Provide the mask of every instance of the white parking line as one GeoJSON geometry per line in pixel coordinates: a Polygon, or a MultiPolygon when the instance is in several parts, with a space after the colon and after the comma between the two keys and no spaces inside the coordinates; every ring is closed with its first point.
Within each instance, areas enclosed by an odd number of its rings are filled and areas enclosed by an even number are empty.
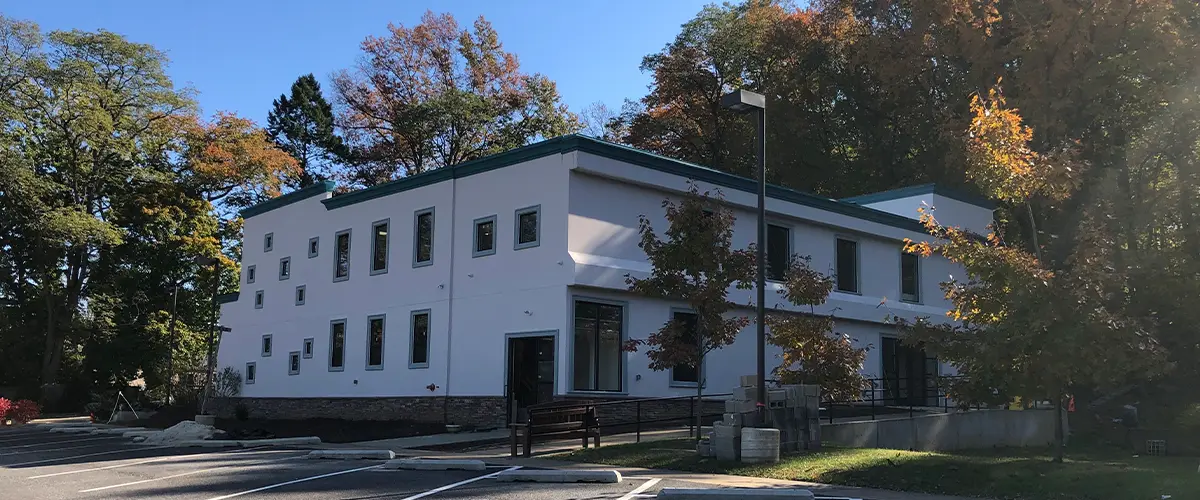
{"type": "Polygon", "coordinates": [[[250,467],[277,462],[296,459],[304,457],[304,455],[296,457],[289,457],[248,464],[230,464],[160,477],[107,486],[81,490],[78,493],[85,493],[141,484],[157,481],[192,475],[211,471],[236,467],[250,467]]]}
{"type": "Polygon", "coordinates": [[[357,472],[365,470],[377,468],[382,466],[382,464],[369,466],[319,475],[307,477],[285,482],[270,485],[227,495],[210,498],[206,500],[223,500],[267,490],[289,485],[328,477],[357,472]]]}
{"type": "Polygon", "coordinates": [[[464,485],[485,479],[493,478],[504,472],[520,469],[522,466],[514,466],[497,472],[469,479],[430,490],[413,496],[407,497],[401,500],[415,500],[429,496],[464,485]]]}
{"type": "Polygon", "coordinates": [[[96,444],[91,444],[72,446],[60,448],[48,449],[40,449],[36,450],[32,449],[0,453],[0,456],[8,456],[20,454],[37,453],[47,453],[79,449],[88,448],[93,448],[99,446],[104,446],[110,443],[94,443],[96,444]]]}
{"type": "Polygon", "coordinates": [[[103,436],[101,437],[94,437],[79,439],[60,441],[55,441],[12,446],[0,446],[0,450],[6,451],[12,449],[26,448],[56,444],[63,444],[93,441],[111,439],[126,439],[119,436],[103,436]]]}
{"type": "Polygon", "coordinates": [[[652,487],[662,480],[658,478],[651,478],[630,492],[618,499],[619,500],[631,500],[635,498],[641,498],[641,493],[652,487]]]}
{"type": "Polygon", "coordinates": [[[130,451],[149,450],[167,448],[167,446],[148,446],[146,447],[140,447],[94,453],[65,457],[10,464],[4,464],[4,467],[10,468],[14,467],[62,461],[66,460],[119,453],[129,452],[130,451]]]}
{"type": "Polygon", "coordinates": [[[92,468],[58,472],[27,477],[27,479],[37,479],[82,473],[106,470],[165,461],[182,458],[201,457],[209,455],[217,455],[221,454],[232,455],[246,453],[254,453],[275,452],[280,453],[288,451],[283,450],[259,450],[257,448],[233,451],[217,451],[184,455],[172,455],[134,462],[92,468]]]}

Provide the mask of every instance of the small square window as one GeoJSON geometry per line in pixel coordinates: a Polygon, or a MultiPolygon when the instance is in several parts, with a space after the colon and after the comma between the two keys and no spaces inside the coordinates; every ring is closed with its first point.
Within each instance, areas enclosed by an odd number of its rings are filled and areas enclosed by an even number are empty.
{"type": "Polygon", "coordinates": [[[280,259],[279,266],[279,280],[286,280],[290,278],[290,257],[285,257],[280,259]]]}
{"type": "Polygon", "coordinates": [[[255,283],[256,277],[256,268],[253,264],[247,267],[246,274],[246,280],[247,284],[251,284],[255,283]]]}
{"type": "Polygon", "coordinates": [[[434,208],[429,208],[416,212],[414,219],[414,240],[413,267],[419,267],[432,264],[433,258],[432,254],[433,250],[434,226],[434,208]]]}
{"type": "Polygon", "coordinates": [[[516,210],[515,221],[515,249],[521,249],[535,247],[540,244],[540,205],[516,210]]]}
{"type": "Polygon", "coordinates": [[[255,296],[254,307],[257,309],[262,309],[264,306],[264,290],[259,290],[255,292],[255,296]]]}
{"type": "Polygon", "coordinates": [[[370,273],[372,275],[388,273],[389,251],[389,234],[390,220],[384,220],[375,222],[372,226],[372,247],[370,273]]]}
{"type": "Polygon", "coordinates": [[[330,329],[329,358],[329,371],[344,371],[346,321],[343,319],[331,321],[330,329]]]}
{"type": "Polygon", "coordinates": [[[301,285],[296,287],[295,292],[295,306],[301,306],[305,304],[306,296],[306,285],[301,285]]]}
{"type": "Polygon", "coordinates": [[[301,353],[298,351],[294,351],[289,353],[289,368],[288,375],[298,375],[300,370],[300,359],[301,353]]]}
{"type": "Polygon", "coordinates": [[[264,252],[269,252],[273,250],[273,233],[266,233],[264,237],[264,252]]]}
{"type": "Polygon", "coordinates": [[[261,345],[261,357],[270,357],[272,353],[273,342],[273,338],[272,334],[266,334],[262,336],[261,345]]]}
{"type": "Polygon", "coordinates": [[[473,257],[478,257],[496,254],[495,242],[496,216],[495,215],[474,220],[473,253],[473,257]]]}
{"type": "Polygon", "coordinates": [[[308,257],[313,258],[317,257],[319,253],[319,237],[310,238],[308,245],[308,257]]]}
{"type": "Polygon", "coordinates": [[[307,338],[303,340],[303,344],[302,357],[305,359],[310,359],[314,357],[314,338],[307,338]]]}
{"type": "Polygon", "coordinates": [[[245,385],[254,384],[256,379],[256,362],[249,362],[246,364],[245,379],[245,385]]]}

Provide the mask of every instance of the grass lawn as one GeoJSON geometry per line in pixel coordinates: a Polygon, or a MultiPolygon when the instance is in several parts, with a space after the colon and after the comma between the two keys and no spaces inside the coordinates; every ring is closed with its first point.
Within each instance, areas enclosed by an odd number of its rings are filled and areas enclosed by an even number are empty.
{"type": "Polygon", "coordinates": [[[738,475],[806,481],[894,490],[1007,499],[1102,499],[1159,500],[1162,495],[1172,495],[1173,500],[1200,499],[1200,475],[1197,471],[1198,458],[1161,457],[1134,457],[1130,453],[1108,448],[1068,449],[1066,463],[1052,464],[1049,449],[1003,449],[946,453],[872,449],[833,448],[814,453],[787,455],[777,464],[753,466],[697,458],[691,441],[686,439],[611,446],[574,452],[555,457],[575,461],[623,466],[738,475]]]}

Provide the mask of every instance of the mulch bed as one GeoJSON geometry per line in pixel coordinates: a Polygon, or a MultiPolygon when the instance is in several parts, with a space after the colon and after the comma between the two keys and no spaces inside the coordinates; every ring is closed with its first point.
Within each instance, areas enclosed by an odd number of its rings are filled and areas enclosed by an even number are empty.
{"type": "Polygon", "coordinates": [[[274,420],[257,420],[217,419],[216,427],[226,432],[231,439],[244,439],[318,436],[323,442],[338,443],[378,440],[440,433],[445,431],[444,424],[401,421],[367,421],[332,419],[274,420]]]}

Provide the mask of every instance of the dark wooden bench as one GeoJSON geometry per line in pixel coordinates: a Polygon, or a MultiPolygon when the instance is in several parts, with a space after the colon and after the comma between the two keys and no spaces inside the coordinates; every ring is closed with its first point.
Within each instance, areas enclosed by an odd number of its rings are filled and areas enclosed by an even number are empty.
{"type": "Polygon", "coordinates": [[[588,437],[592,438],[594,447],[599,447],[600,434],[595,407],[589,403],[567,402],[557,402],[530,406],[528,410],[528,417],[525,422],[511,424],[511,457],[518,456],[518,443],[522,444],[524,457],[531,456],[532,443],[535,437],[552,437],[563,438],[580,437],[584,448],[588,448],[588,437]]]}

